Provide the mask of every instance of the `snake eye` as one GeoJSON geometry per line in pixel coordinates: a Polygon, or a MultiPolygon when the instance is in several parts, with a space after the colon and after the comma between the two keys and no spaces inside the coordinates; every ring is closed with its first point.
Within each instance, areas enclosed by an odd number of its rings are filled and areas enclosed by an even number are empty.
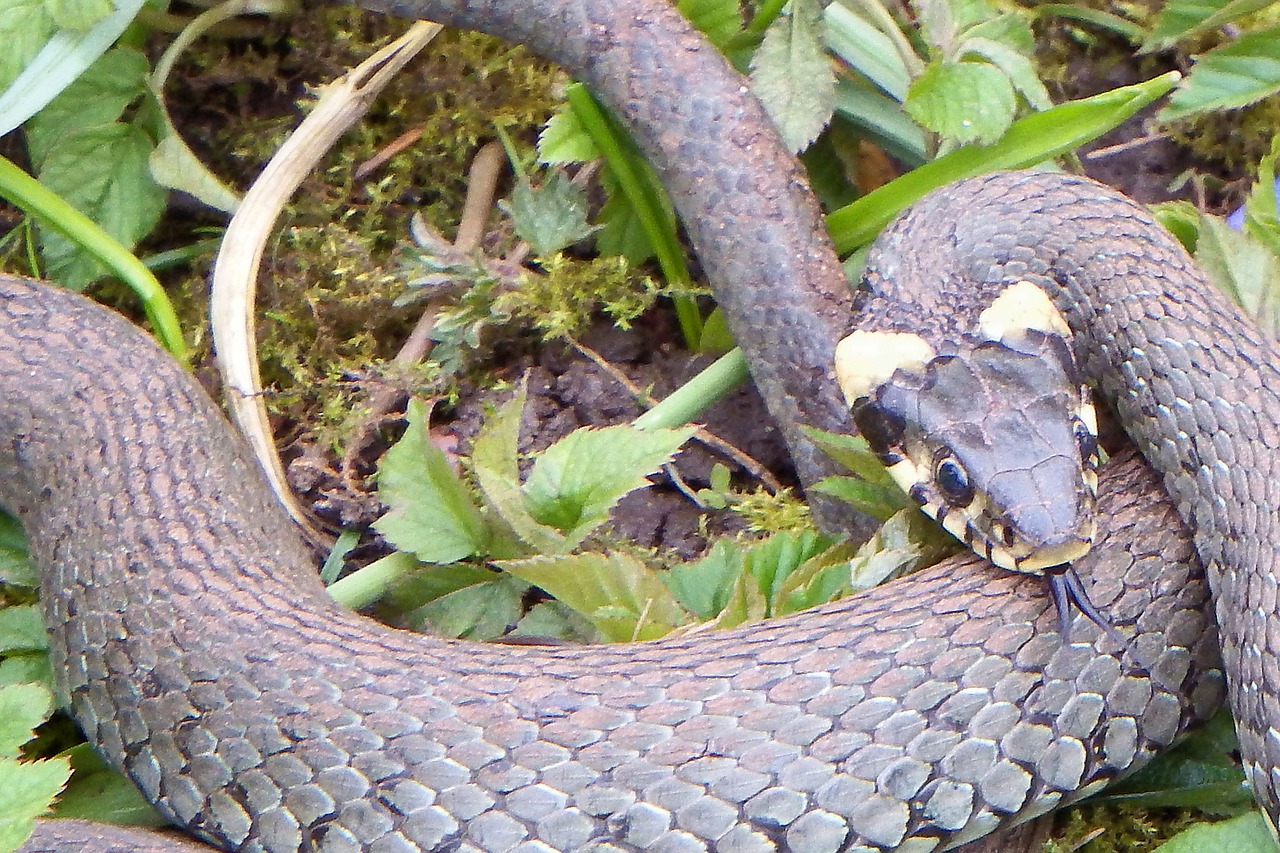
{"type": "Polygon", "coordinates": [[[966,506],[973,500],[974,492],[964,469],[954,457],[947,456],[938,462],[935,471],[934,478],[938,487],[954,506],[966,506]]]}
{"type": "Polygon", "coordinates": [[[1073,427],[1076,440],[1078,444],[1082,459],[1088,460],[1093,458],[1098,452],[1098,442],[1096,434],[1080,419],[1076,419],[1073,427]]]}

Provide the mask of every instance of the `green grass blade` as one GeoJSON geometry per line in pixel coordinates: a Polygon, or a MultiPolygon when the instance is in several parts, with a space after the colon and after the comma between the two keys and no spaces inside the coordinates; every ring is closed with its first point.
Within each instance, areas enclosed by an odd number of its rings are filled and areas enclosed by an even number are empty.
{"type": "Polygon", "coordinates": [[[110,269],[137,294],[156,335],[168,351],[185,364],[188,356],[187,349],[174,308],[157,280],[135,255],[119,243],[95,223],[8,160],[0,156],[0,195],[28,214],[41,220],[86,250],[110,269]]]}
{"type": "Polygon", "coordinates": [[[869,242],[899,212],[934,189],[955,181],[999,170],[1031,167],[1069,152],[1109,131],[1173,88],[1182,76],[1177,72],[1170,72],[1145,82],[1112,90],[1090,98],[1070,102],[1019,119],[999,141],[989,146],[965,146],[916,169],[829,215],[827,223],[838,251],[843,255],[869,242]]]}

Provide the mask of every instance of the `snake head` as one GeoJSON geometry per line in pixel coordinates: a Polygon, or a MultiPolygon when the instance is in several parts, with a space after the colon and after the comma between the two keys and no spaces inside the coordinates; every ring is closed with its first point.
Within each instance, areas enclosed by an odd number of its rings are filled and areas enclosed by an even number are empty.
{"type": "MultiPolygon", "coordinates": [[[[919,335],[902,332],[854,332],[837,349],[837,371],[858,428],[898,483],[923,510],[969,547],[1007,570],[1036,574],[1079,558],[1092,546],[1096,525],[1094,514],[1097,458],[1096,415],[1074,358],[1069,332],[1058,314],[1054,323],[1021,303],[1015,311],[998,299],[983,315],[983,333],[941,355],[919,335]]],[[[1024,290],[1018,296],[1041,308],[1024,290]]]]}

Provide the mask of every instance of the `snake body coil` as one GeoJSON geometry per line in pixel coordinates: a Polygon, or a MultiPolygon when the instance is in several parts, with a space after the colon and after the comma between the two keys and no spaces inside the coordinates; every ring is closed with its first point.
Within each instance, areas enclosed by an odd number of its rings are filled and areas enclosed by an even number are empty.
{"type": "MultiPolygon", "coordinates": [[[[1217,706],[1223,691],[1195,551],[1213,574],[1226,661],[1252,782],[1274,812],[1265,745],[1280,687],[1258,604],[1273,602],[1275,451],[1280,425],[1267,344],[1208,288],[1176,243],[1133,204],[1090,181],[1015,173],[970,181],[933,195],[886,232],[875,267],[890,281],[1034,278],[1053,290],[1076,332],[1082,364],[1099,380],[1194,530],[1194,548],[1170,509],[1152,499],[1153,479],[1130,460],[1104,471],[1099,510],[1110,526],[1078,568],[1096,602],[1160,675],[1156,683],[1121,649],[1079,620],[1065,644],[1041,584],[962,560],[836,605],[741,630],[628,646],[573,649],[474,645],[395,633],[332,605],[309,566],[305,549],[240,444],[197,385],[127,323],[78,297],[20,279],[0,278],[0,501],[23,517],[40,567],[59,680],[86,735],[182,828],[227,850],[512,850],[925,851],[943,848],[1052,807],[1137,765],[1217,706]]],[[[709,60],[691,40],[672,48],[673,13],[661,3],[601,3],[481,4],[409,9],[527,41],[596,83],[620,76],[609,97],[665,162],[664,173],[773,408],[793,435],[797,420],[839,421],[829,358],[843,326],[831,316],[833,259],[816,231],[816,211],[752,107],[717,65],[723,103],[651,80],[709,60]],[[721,163],[724,139],[746,159],[721,163]]],[[[105,830],[46,822],[24,850],[128,849],[105,830]]]]}

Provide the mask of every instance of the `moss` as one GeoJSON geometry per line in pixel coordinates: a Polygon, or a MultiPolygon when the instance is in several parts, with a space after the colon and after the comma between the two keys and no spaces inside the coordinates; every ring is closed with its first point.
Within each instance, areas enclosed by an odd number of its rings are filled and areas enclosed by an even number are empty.
{"type": "Polygon", "coordinates": [[[495,314],[527,320],[548,340],[577,334],[588,324],[596,310],[602,310],[621,328],[628,329],[631,321],[650,308],[660,295],[670,295],[671,289],[661,287],[650,278],[636,273],[625,258],[614,256],[581,261],[558,254],[542,262],[545,276],[524,276],[521,287],[507,291],[494,301],[495,314]]]}
{"type": "Polygon", "coordinates": [[[797,532],[813,529],[810,507],[790,489],[784,489],[773,495],[762,488],[748,492],[735,494],[729,505],[732,510],[746,521],[747,531],[753,534],[765,535],[782,532],[797,532]]]}
{"type": "MultiPolygon", "coordinates": [[[[259,350],[271,411],[293,422],[314,422],[328,445],[345,424],[360,415],[349,407],[368,396],[369,383],[418,386],[435,381],[426,367],[408,375],[385,364],[417,318],[417,311],[391,306],[404,289],[393,266],[413,213],[419,212],[445,234],[454,229],[467,187],[467,167],[478,146],[494,136],[495,125],[517,128],[529,141],[554,108],[562,73],[520,49],[478,34],[445,31],[384,92],[367,116],[343,138],[324,166],[306,180],[282,218],[283,230],[268,248],[260,300],[259,350]],[[408,131],[420,131],[422,137],[366,178],[356,178],[356,168],[408,131]]],[[[190,57],[200,87],[213,87],[208,78],[221,79],[221,94],[199,112],[205,123],[218,131],[204,151],[224,173],[254,174],[272,156],[313,100],[310,94],[297,101],[297,110],[283,114],[289,103],[268,89],[284,80],[311,86],[334,79],[405,30],[406,22],[340,7],[311,11],[266,34],[252,45],[211,41],[190,57]]]]}
{"type": "Polygon", "coordinates": [[[1065,811],[1058,817],[1053,840],[1045,844],[1044,853],[1146,853],[1154,850],[1191,825],[1206,820],[1204,815],[1192,809],[1154,809],[1145,806],[1111,803],[1087,804],[1065,811]]]}

